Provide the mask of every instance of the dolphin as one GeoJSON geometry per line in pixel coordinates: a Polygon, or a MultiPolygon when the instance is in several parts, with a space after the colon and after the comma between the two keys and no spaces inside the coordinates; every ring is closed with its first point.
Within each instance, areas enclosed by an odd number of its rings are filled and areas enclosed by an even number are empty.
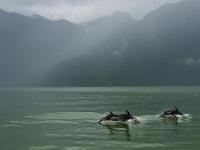
{"type": "Polygon", "coordinates": [[[102,121],[120,121],[125,122],[129,120],[129,119],[133,119],[135,122],[139,123],[139,122],[136,118],[132,116],[128,110],[126,110],[126,113],[122,114],[115,114],[112,112],[111,112],[107,115],[99,120],[98,123],[102,123],[102,121]]]}
{"type": "Polygon", "coordinates": [[[169,118],[169,117],[177,119],[177,115],[185,116],[184,115],[184,114],[180,112],[178,108],[175,106],[174,107],[168,110],[164,111],[158,115],[160,116],[158,117],[169,118]]]}

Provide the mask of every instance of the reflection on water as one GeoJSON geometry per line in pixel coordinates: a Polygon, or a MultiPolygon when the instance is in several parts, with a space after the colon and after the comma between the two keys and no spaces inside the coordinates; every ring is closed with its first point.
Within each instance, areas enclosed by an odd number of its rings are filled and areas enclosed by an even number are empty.
{"type": "Polygon", "coordinates": [[[178,126],[176,125],[179,125],[181,123],[186,123],[191,121],[192,116],[188,114],[187,113],[187,117],[181,118],[162,118],[163,123],[166,125],[170,124],[178,126]]]}
{"type": "Polygon", "coordinates": [[[171,124],[177,126],[178,124],[178,120],[177,119],[169,118],[163,118],[162,120],[165,125],[167,125],[171,124]]]}
{"type": "Polygon", "coordinates": [[[120,136],[122,132],[123,134],[127,141],[128,139],[128,142],[131,138],[131,135],[129,126],[130,125],[126,124],[121,123],[123,124],[111,125],[102,125],[105,127],[109,130],[109,134],[115,136],[115,135],[119,135],[120,133],[120,136]]]}

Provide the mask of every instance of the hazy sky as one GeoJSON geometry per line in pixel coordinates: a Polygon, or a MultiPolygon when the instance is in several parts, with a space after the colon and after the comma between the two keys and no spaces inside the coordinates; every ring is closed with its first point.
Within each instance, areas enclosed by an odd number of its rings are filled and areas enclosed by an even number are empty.
{"type": "Polygon", "coordinates": [[[74,22],[82,22],[90,20],[94,18],[99,17],[105,15],[112,14],[113,12],[118,10],[128,12],[136,19],[140,19],[147,13],[157,8],[161,5],[168,2],[177,2],[182,0],[0,0],[0,8],[9,11],[14,11],[22,13],[27,15],[38,14],[45,17],[52,19],[59,19],[63,18],[74,22]]]}

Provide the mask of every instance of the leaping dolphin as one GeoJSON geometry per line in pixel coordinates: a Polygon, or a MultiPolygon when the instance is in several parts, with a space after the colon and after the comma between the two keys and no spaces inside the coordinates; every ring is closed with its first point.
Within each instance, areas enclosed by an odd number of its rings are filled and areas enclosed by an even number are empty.
{"type": "Polygon", "coordinates": [[[98,123],[102,123],[104,121],[120,121],[125,122],[129,120],[129,119],[133,119],[135,122],[139,123],[139,122],[136,118],[132,116],[128,110],[126,110],[126,113],[122,114],[115,114],[112,112],[111,112],[107,115],[99,120],[98,123]]]}
{"type": "Polygon", "coordinates": [[[180,112],[178,108],[175,106],[174,107],[168,110],[164,111],[158,115],[160,116],[158,117],[164,117],[162,118],[168,117],[166,118],[170,117],[175,118],[177,119],[177,115],[185,116],[184,115],[184,114],[180,112]]]}

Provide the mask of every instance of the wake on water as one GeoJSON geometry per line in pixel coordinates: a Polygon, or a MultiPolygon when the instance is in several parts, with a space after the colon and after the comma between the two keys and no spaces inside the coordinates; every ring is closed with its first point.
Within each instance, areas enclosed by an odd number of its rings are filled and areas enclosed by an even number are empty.
{"type": "MultiPolygon", "coordinates": [[[[98,120],[104,116],[106,115],[104,114],[103,114],[95,112],[57,112],[53,113],[47,113],[39,114],[31,116],[25,116],[23,117],[27,119],[26,120],[16,121],[9,121],[9,123],[5,125],[10,126],[14,125],[31,124],[44,124],[48,123],[53,124],[51,123],[64,124],[72,124],[76,123],[77,124],[83,122],[93,123],[98,122],[98,120]]],[[[121,121],[104,121],[100,124],[105,125],[113,125],[113,126],[122,124],[126,124],[130,126],[140,124],[142,125],[155,122],[158,122],[164,119],[168,119],[170,120],[172,118],[159,118],[158,115],[142,115],[140,116],[133,116],[139,121],[137,121],[134,119],[129,119],[129,120],[125,122],[121,121]]],[[[180,117],[176,120],[178,124],[179,123],[188,122],[193,117],[189,114],[185,114],[185,118],[181,118],[181,116],[177,116],[180,117]]]]}
{"type": "MultiPolygon", "coordinates": [[[[148,115],[134,116],[137,120],[137,121],[134,119],[129,119],[129,120],[124,122],[122,121],[112,121],[108,120],[104,121],[101,122],[102,125],[115,125],[126,124],[130,126],[136,125],[139,124],[145,124],[153,122],[158,122],[162,120],[176,121],[178,123],[188,122],[192,117],[190,114],[185,114],[183,115],[176,115],[177,118],[176,119],[172,117],[160,118],[159,115],[148,115]]],[[[102,114],[102,116],[105,116],[105,114],[102,114]]]]}

